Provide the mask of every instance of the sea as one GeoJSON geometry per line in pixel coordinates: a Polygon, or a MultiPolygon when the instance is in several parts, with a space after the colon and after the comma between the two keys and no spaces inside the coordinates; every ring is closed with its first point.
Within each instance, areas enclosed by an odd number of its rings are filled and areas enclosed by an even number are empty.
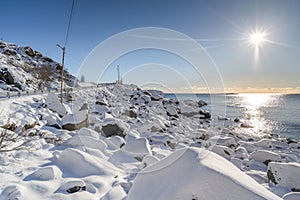
{"type": "Polygon", "coordinates": [[[178,100],[197,100],[195,101],[203,100],[208,104],[202,108],[210,111],[212,115],[212,121],[221,125],[226,128],[231,128],[237,131],[246,132],[253,135],[262,136],[269,134],[278,135],[279,137],[290,138],[300,140],[300,94],[264,94],[258,93],[260,94],[165,94],[165,97],[178,100]],[[234,122],[234,119],[238,119],[240,122],[234,122]],[[247,125],[242,127],[241,124],[247,125]]]}

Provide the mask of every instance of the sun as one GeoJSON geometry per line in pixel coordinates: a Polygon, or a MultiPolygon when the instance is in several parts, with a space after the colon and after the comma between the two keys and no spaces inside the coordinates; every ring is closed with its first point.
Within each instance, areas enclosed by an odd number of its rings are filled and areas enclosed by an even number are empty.
{"type": "Polygon", "coordinates": [[[250,44],[257,47],[257,46],[261,46],[265,41],[266,43],[266,34],[263,32],[253,32],[255,33],[251,33],[249,36],[248,40],[249,44],[250,44]]]}
{"type": "Polygon", "coordinates": [[[259,55],[261,50],[266,43],[269,43],[269,40],[267,38],[268,35],[267,32],[256,29],[256,31],[254,31],[248,34],[246,40],[249,46],[253,47],[254,53],[254,60],[256,64],[259,60],[259,55]]]}

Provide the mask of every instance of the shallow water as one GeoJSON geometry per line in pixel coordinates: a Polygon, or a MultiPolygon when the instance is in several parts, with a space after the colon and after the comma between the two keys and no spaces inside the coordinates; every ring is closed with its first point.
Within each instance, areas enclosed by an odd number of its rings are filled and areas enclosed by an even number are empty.
{"type": "MultiPolygon", "coordinates": [[[[185,99],[202,100],[206,101],[208,104],[205,108],[211,111],[213,119],[216,121],[218,116],[224,116],[233,119],[238,118],[243,122],[253,127],[246,130],[245,128],[240,128],[242,132],[248,131],[254,134],[260,135],[273,133],[281,136],[282,137],[288,137],[300,139],[300,94],[231,94],[227,95],[191,94],[166,94],[165,96],[168,98],[183,100],[185,99]]],[[[239,126],[229,120],[225,122],[225,127],[235,126],[236,129],[239,126]]]]}

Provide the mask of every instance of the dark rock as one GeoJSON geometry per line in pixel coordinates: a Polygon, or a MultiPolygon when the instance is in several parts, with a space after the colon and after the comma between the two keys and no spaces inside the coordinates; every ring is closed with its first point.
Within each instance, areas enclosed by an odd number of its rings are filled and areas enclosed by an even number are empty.
{"type": "Polygon", "coordinates": [[[201,100],[200,100],[197,102],[200,108],[201,107],[208,105],[207,104],[205,101],[201,100]]]}
{"type": "Polygon", "coordinates": [[[14,131],[17,127],[18,126],[14,123],[9,123],[7,124],[6,124],[2,126],[1,127],[1,128],[6,129],[12,131],[14,131]]]}
{"type": "Polygon", "coordinates": [[[269,135],[273,138],[279,138],[279,135],[277,134],[272,133],[269,135]]]}
{"type": "Polygon", "coordinates": [[[263,162],[267,167],[268,165],[268,164],[273,160],[268,159],[263,162]]]}
{"type": "Polygon", "coordinates": [[[85,103],[80,107],[79,111],[86,110],[88,110],[89,106],[88,107],[88,103],[85,103]]]}
{"type": "Polygon", "coordinates": [[[254,127],[248,124],[244,123],[243,122],[240,126],[240,127],[245,128],[254,128],[254,127]]]}
{"type": "Polygon", "coordinates": [[[36,122],[32,123],[34,124],[25,124],[22,129],[23,133],[24,132],[27,130],[32,128],[36,126],[36,122]]]}
{"type": "Polygon", "coordinates": [[[150,96],[151,96],[151,93],[147,91],[143,91],[144,94],[150,96]]]}
{"type": "Polygon", "coordinates": [[[35,53],[31,47],[25,47],[25,53],[30,56],[33,57],[35,56],[35,53]]]}
{"type": "Polygon", "coordinates": [[[75,186],[73,187],[68,189],[67,192],[69,193],[73,193],[78,192],[81,188],[81,186],[75,186]]]}
{"type": "Polygon", "coordinates": [[[6,84],[11,85],[15,83],[13,76],[11,75],[7,68],[2,68],[0,71],[0,80],[4,81],[6,84]]]}
{"type": "Polygon", "coordinates": [[[109,137],[115,135],[122,136],[120,137],[125,137],[124,130],[121,126],[120,128],[117,124],[108,124],[103,126],[102,127],[102,132],[105,137],[109,137]]]}
{"type": "Polygon", "coordinates": [[[39,58],[43,56],[40,52],[36,51],[34,51],[35,57],[38,57],[39,58]]]}
{"type": "Polygon", "coordinates": [[[275,177],[272,172],[273,171],[269,170],[267,172],[268,182],[272,181],[274,184],[278,184],[275,177]]]}
{"type": "Polygon", "coordinates": [[[296,188],[291,188],[291,191],[294,192],[300,192],[300,189],[296,188]]]}
{"type": "Polygon", "coordinates": [[[6,55],[12,55],[12,56],[17,54],[18,53],[14,50],[8,49],[4,49],[3,53],[6,55]]]}
{"type": "Polygon", "coordinates": [[[54,61],[50,58],[45,56],[41,58],[43,61],[52,62],[54,61]]]}
{"type": "Polygon", "coordinates": [[[137,113],[132,110],[126,110],[124,114],[128,116],[129,117],[133,118],[137,118],[137,113]]]}
{"type": "Polygon", "coordinates": [[[236,118],[235,117],[234,122],[238,123],[240,120],[241,119],[236,118]]]}
{"type": "Polygon", "coordinates": [[[295,139],[291,138],[287,138],[287,143],[289,144],[293,143],[297,143],[297,141],[295,139]]]}
{"type": "Polygon", "coordinates": [[[200,110],[200,114],[205,116],[203,117],[206,119],[212,118],[211,117],[211,115],[209,111],[205,110],[200,110]]]}
{"type": "Polygon", "coordinates": [[[84,127],[88,127],[89,123],[89,121],[87,117],[85,120],[79,123],[75,124],[69,124],[71,123],[67,124],[65,124],[62,126],[62,130],[63,129],[70,131],[78,130],[84,127]]]}
{"type": "Polygon", "coordinates": [[[97,105],[103,105],[108,106],[108,104],[107,103],[103,101],[98,101],[98,100],[94,103],[97,105]]]}

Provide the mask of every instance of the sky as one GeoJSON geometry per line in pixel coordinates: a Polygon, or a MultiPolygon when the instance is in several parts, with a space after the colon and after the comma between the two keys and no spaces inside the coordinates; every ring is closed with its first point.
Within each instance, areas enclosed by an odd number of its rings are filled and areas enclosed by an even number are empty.
{"type": "MultiPolygon", "coordinates": [[[[0,16],[1,23],[0,36],[4,41],[14,43],[21,46],[30,46],[48,56],[60,62],[62,53],[56,44],[66,45],[66,54],[65,65],[68,71],[77,76],[84,75],[87,80],[98,82],[111,82],[117,80],[117,73],[116,66],[119,65],[122,78],[124,83],[133,83],[143,87],[161,88],[167,91],[178,92],[208,92],[207,88],[223,87],[225,92],[278,92],[289,93],[300,92],[300,36],[300,1],[296,0],[169,0],[80,0],[75,0],[69,32],[69,36],[66,41],[67,27],[71,10],[72,0],[12,0],[0,2],[1,11],[0,16]],[[108,53],[99,50],[115,36],[122,36],[136,29],[145,31],[136,36],[136,40],[141,39],[149,40],[152,35],[145,27],[158,27],[162,33],[154,38],[163,44],[167,40],[171,46],[180,40],[169,35],[184,37],[180,39],[184,51],[178,54],[167,49],[153,48],[147,48],[133,49],[124,54],[116,54],[113,61],[109,62],[106,66],[100,66],[101,62],[107,58],[108,53]],[[195,57],[199,56],[199,63],[202,67],[194,66],[190,61],[182,57],[182,53],[190,51],[195,57]],[[249,42],[255,32],[263,35],[263,42],[256,44],[249,42]],[[195,51],[182,42],[190,42],[186,37],[197,43],[203,49],[195,51]],[[214,68],[210,75],[206,68],[214,68]],[[214,86],[213,82],[221,83],[214,86]]],[[[131,44],[122,41],[106,51],[111,52],[117,52],[125,46],[131,44]]]]}

